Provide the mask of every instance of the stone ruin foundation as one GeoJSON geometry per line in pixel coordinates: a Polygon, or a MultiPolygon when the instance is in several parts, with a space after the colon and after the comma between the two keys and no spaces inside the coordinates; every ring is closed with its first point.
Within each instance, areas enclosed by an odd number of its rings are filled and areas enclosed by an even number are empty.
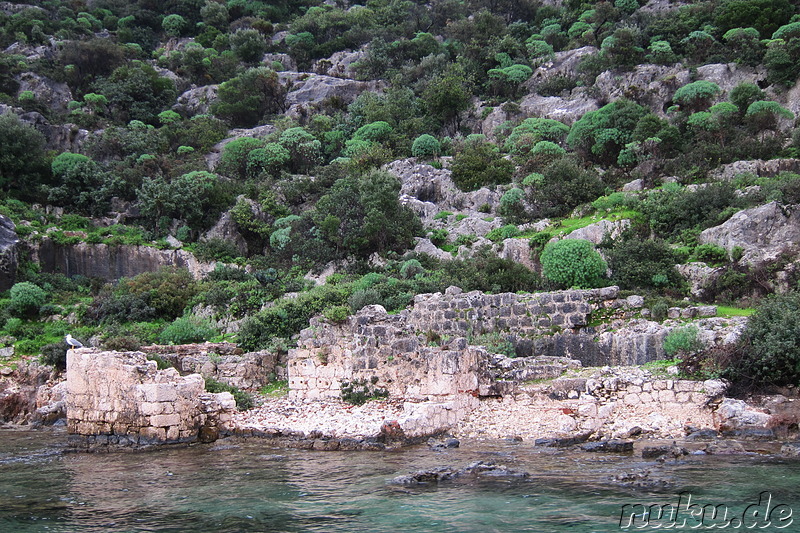
{"type": "Polygon", "coordinates": [[[143,352],[119,352],[82,348],[69,351],[67,355],[67,389],[66,400],[67,424],[70,446],[81,449],[100,449],[110,446],[141,447],[159,444],[189,443],[197,441],[210,442],[228,432],[235,405],[234,397],[227,392],[213,394],[205,392],[203,378],[199,374],[181,375],[173,368],[158,371],[156,361],[148,361],[143,352]]]}

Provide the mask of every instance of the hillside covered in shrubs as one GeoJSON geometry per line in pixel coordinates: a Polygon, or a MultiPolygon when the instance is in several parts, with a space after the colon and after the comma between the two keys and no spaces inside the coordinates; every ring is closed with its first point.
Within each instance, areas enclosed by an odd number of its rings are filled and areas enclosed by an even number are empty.
{"type": "Polygon", "coordinates": [[[798,305],[800,206],[800,7],[788,0],[636,1],[485,0],[255,1],[231,0],[49,0],[42,2],[0,2],[0,221],[20,240],[0,248],[16,260],[0,299],[0,346],[63,365],[64,333],[114,349],[225,338],[247,349],[286,350],[313,315],[339,322],[368,303],[399,312],[418,294],[458,286],[467,291],[510,292],[613,285],[645,297],[653,319],[664,319],[661,310],[695,301],[757,311],[739,345],[730,348],[725,376],[757,384],[799,385],[798,305]],[[118,247],[134,264],[140,247],[187,251],[208,268],[197,272],[167,266],[119,279],[100,279],[85,272],[65,277],[66,265],[44,263],[45,250],[99,246],[118,247]]]}

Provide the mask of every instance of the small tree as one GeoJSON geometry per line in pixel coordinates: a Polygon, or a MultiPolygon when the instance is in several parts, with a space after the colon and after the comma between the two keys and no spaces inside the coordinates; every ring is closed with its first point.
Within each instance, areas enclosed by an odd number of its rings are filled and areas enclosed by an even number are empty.
{"type": "Polygon", "coordinates": [[[423,134],[415,139],[412,145],[412,156],[420,158],[429,158],[438,156],[441,152],[441,144],[434,136],[427,134],[423,134]]]}
{"type": "Polygon", "coordinates": [[[582,239],[562,239],[562,240],[547,244],[541,254],[540,259],[544,277],[564,288],[588,288],[597,287],[603,284],[607,268],[606,263],[590,242],[582,239]]]}
{"type": "Polygon", "coordinates": [[[793,292],[783,295],[773,295],[764,300],[748,322],[740,341],[743,353],[740,358],[726,371],[726,377],[739,382],[743,382],[758,386],[768,384],[784,385],[800,383],[800,293],[793,292]]]}
{"type": "Polygon", "coordinates": [[[713,98],[720,94],[721,90],[719,86],[715,83],[703,80],[699,80],[688,84],[678,89],[673,96],[673,101],[684,109],[691,111],[698,111],[706,109],[710,106],[713,98]]]}
{"type": "Polygon", "coordinates": [[[45,303],[48,294],[40,287],[30,282],[22,282],[14,284],[10,290],[10,301],[9,310],[13,315],[21,317],[31,317],[37,315],[40,307],[45,303]]]}

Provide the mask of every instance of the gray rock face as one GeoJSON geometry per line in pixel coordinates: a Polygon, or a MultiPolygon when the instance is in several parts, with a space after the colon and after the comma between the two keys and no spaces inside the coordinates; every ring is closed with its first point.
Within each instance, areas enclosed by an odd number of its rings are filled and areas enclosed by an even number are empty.
{"type": "Polygon", "coordinates": [[[611,238],[616,238],[624,232],[630,225],[630,220],[624,218],[623,220],[613,221],[602,220],[598,222],[576,230],[563,237],[569,239],[582,239],[587,240],[597,245],[601,243],[606,234],[610,234],[611,238]]]}
{"type": "Polygon", "coordinates": [[[534,271],[537,266],[531,258],[531,252],[530,245],[527,239],[512,239],[505,239],[502,243],[502,249],[498,254],[499,257],[516,262],[534,271]]]}
{"type": "MultiPolygon", "coordinates": [[[[451,171],[446,169],[438,169],[426,164],[420,164],[413,158],[395,161],[385,166],[385,170],[398,177],[401,182],[401,195],[407,195],[423,202],[435,203],[440,211],[450,211],[473,212],[479,214],[478,209],[486,204],[495,210],[499,205],[499,201],[502,194],[499,190],[491,191],[486,188],[466,193],[460,191],[451,179],[451,171]]],[[[480,213],[479,217],[485,217],[485,213],[480,213]]]]}
{"type": "Polygon", "coordinates": [[[177,103],[173,106],[173,110],[190,116],[209,113],[211,105],[217,100],[219,85],[207,85],[190,89],[181,94],[177,99],[177,103]]]}
{"type": "Polygon", "coordinates": [[[300,113],[300,107],[306,108],[320,105],[334,97],[345,104],[351,103],[358,95],[367,90],[375,90],[377,86],[373,83],[357,81],[316,74],[298,73],[279,73],[282,82],[286,80],[293,83],[286,97],[286,104],[290,115],[300,113]]]}
{"type": "Polygon", "coordinates": [[[743,261],[752,264],[772,260],[784,252],[793,251],[800,239],[800,205],[782,206],[776,202],[738,212],[722,225],[704,230],[697,239],[704,244],[709,243],[718,245],[730,250],[736,246],[744,248],[743,261]]]}
{"type": "Polygon", "coordinates": [[[213,146],[210,152],[205,156],[206,162],[210,170],[214,170],[218,163],[225,145],[233,140],[244,137],[263,138],[277,131],[273,125],[268,124],[246,129],[234,129],[229,131],[229,136],[213,146]]]}
{"type": "Polygon", "coordinates": [[[520,105],[522,112],[528,116],[549,118],[561,121],[569,126],[581,118],[585,113],[599,109],[599,106],[594,98],[589,97],[583,89],[575,89],[569,98],[554,96],[547,97],[536,94],[532,94],[525,97],[520,105]]]}
{"type": "Polygon", "coordinates": [[[345,78],[353,78],[355,74],[352,68],[353,64],[365,57],[366,53],[362,50],[356,51],[342,51],[334,53],[330,58],[317,60],[314,64],[313,69],[317,74],[334,77],[345,78]]]}
{"type": "Polygon", "coordinates": [[[127,245],[111,246],[100,244],[93,245],[84,243],[73,245],[59,245],[46,238],[32,250],[33,254],[32,259],[40,264],[43,272],[57,272],[69,276],[81,275],[109,280],[135,276],[144,272],[154,271],[164,266],[174,266],[180,268],[187,268],[197,280],[214,269],[216,263],[201,263],[191,253],[184,250],[160,250],[152,247],[127,245]]]}
{"type": "Polygon", "coordinates": [[[709,178],[721,181],[730,181],[742,174],[754,174],[760,177],[772,177],[776,176],[782,172],[800,172],[800,159],[776,159],[767,161],[761,160],[739,161],[723,165],[709,173],[709,178]]]}
{"type": "Polygon", "coordinates": [[[608,102],[626,97],[648,107],[655,113],[664,116],[666,108],[671,101],[673,93],[691,80],[689,71],[682,68],[648,64],[637,65],[634,70],[628,72],[606,71],[597,76],[594,86],[600,91],[601,99],[608,102]]]}
{"type": "Polygon", "coordinates": [[[744,82],[757,83],[765,79],[766,75],[766,71],[757,71],[750,67],[743,66],[732,63],[726,64],[709,64],[697,68],[697,78],[715,83],[722,89],[722,93],[719,97],[724,99],[733,88],[740,83],[744,82]]]}
{"type": "Polygon", "coordinates": [[[44,116],[37,112],[25,112],[20,108],[12,107],[4,104],[0,104],[0,114],[12,113],[17,114],[21,122],[25,123],[35,128],[45,136],[46,142],[46,148],[58,152],[68,151],[75,152],[80,152],[84,144],[89,137],[89,132],[73,124],[64,124],[56,125],[50,124],[44,116]]]}
{"type": "Polygon", "coordinates": [[[17,264],[18,258],[18,245],[19,241],[14,223],[7,217],[0,215],[0,292],[8,290],[14,283],[16,279],[17,264]]]}
{"type": "Polygon", "coordinates": [[[290,55],[281,53],[266,53],[262,59],[262,63],[268,67],[271,67],[272,63],[277,61],[281,63],[283,67],[283,70],[291,71],[295,71],[297,67],[295,62],[290,55]]]}
{"type": "Polygon", "coordinates": [[[577,71],[577,66],[583,58],[598,52],[598,49],[592,46],[587,46],[581,48],[565,51],[555,53],[553,59],[544,63],[537,68],[529,79],[524,84],[525,88],[531,92],[535,92],[537,86],[557,76],[566,76],[570,77],[574,76],[577,71]]]}
{"type": "Polygon", "coordinates": [[[73,99],[72,94],[68,86],[64,83],[60,83],[48,78],[32,72],[26,72],[16,76],[19,83],[19,92],[26,91],[32,91],[39,102],[56,111],[64,113],[67,109],[67,104],[73,99]]]}
{"type": "Polygon", "coordinates": [[[417,243],[414,249],[414,253],[423,254],[423,253],[440,260],[451,260],[455,258],[451,253],[443,250],[437,247],[427,238],[418,238],[417,243]]]}
{"type": "Polygon", "coordinates": [[[723,270],[722,268],[709,267],[706,263],[700,262],[694,262],[685,264],[677,265],[676,268],[681,275],[689,282],[690,288],[690,292],[693,298],[701,300],[705,298],[706,289],[710,287],[723,270]]]}
{"type": "Polygon", "coordinates": [[[203,239],[207,240],[214,239],[220,239],[234,244],[242,255],[246,255],[248,250],[247,242],[239,231],[238,226],[231,216],[231,211],[223,213],[217,223],[203,235],[203,239]]]}

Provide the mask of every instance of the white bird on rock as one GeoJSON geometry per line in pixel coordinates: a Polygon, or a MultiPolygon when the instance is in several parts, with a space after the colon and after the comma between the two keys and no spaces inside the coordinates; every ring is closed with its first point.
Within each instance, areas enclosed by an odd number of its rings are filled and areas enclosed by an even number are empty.
{"type": "Polygon", "coordinates": [[[70,349],[77,348],[82,348],[83,344],[79,341],[75,339],[70,335],[72,334],[67,334],[65,338],[65,339],[67,343],[70,347],[70,349]]]}

